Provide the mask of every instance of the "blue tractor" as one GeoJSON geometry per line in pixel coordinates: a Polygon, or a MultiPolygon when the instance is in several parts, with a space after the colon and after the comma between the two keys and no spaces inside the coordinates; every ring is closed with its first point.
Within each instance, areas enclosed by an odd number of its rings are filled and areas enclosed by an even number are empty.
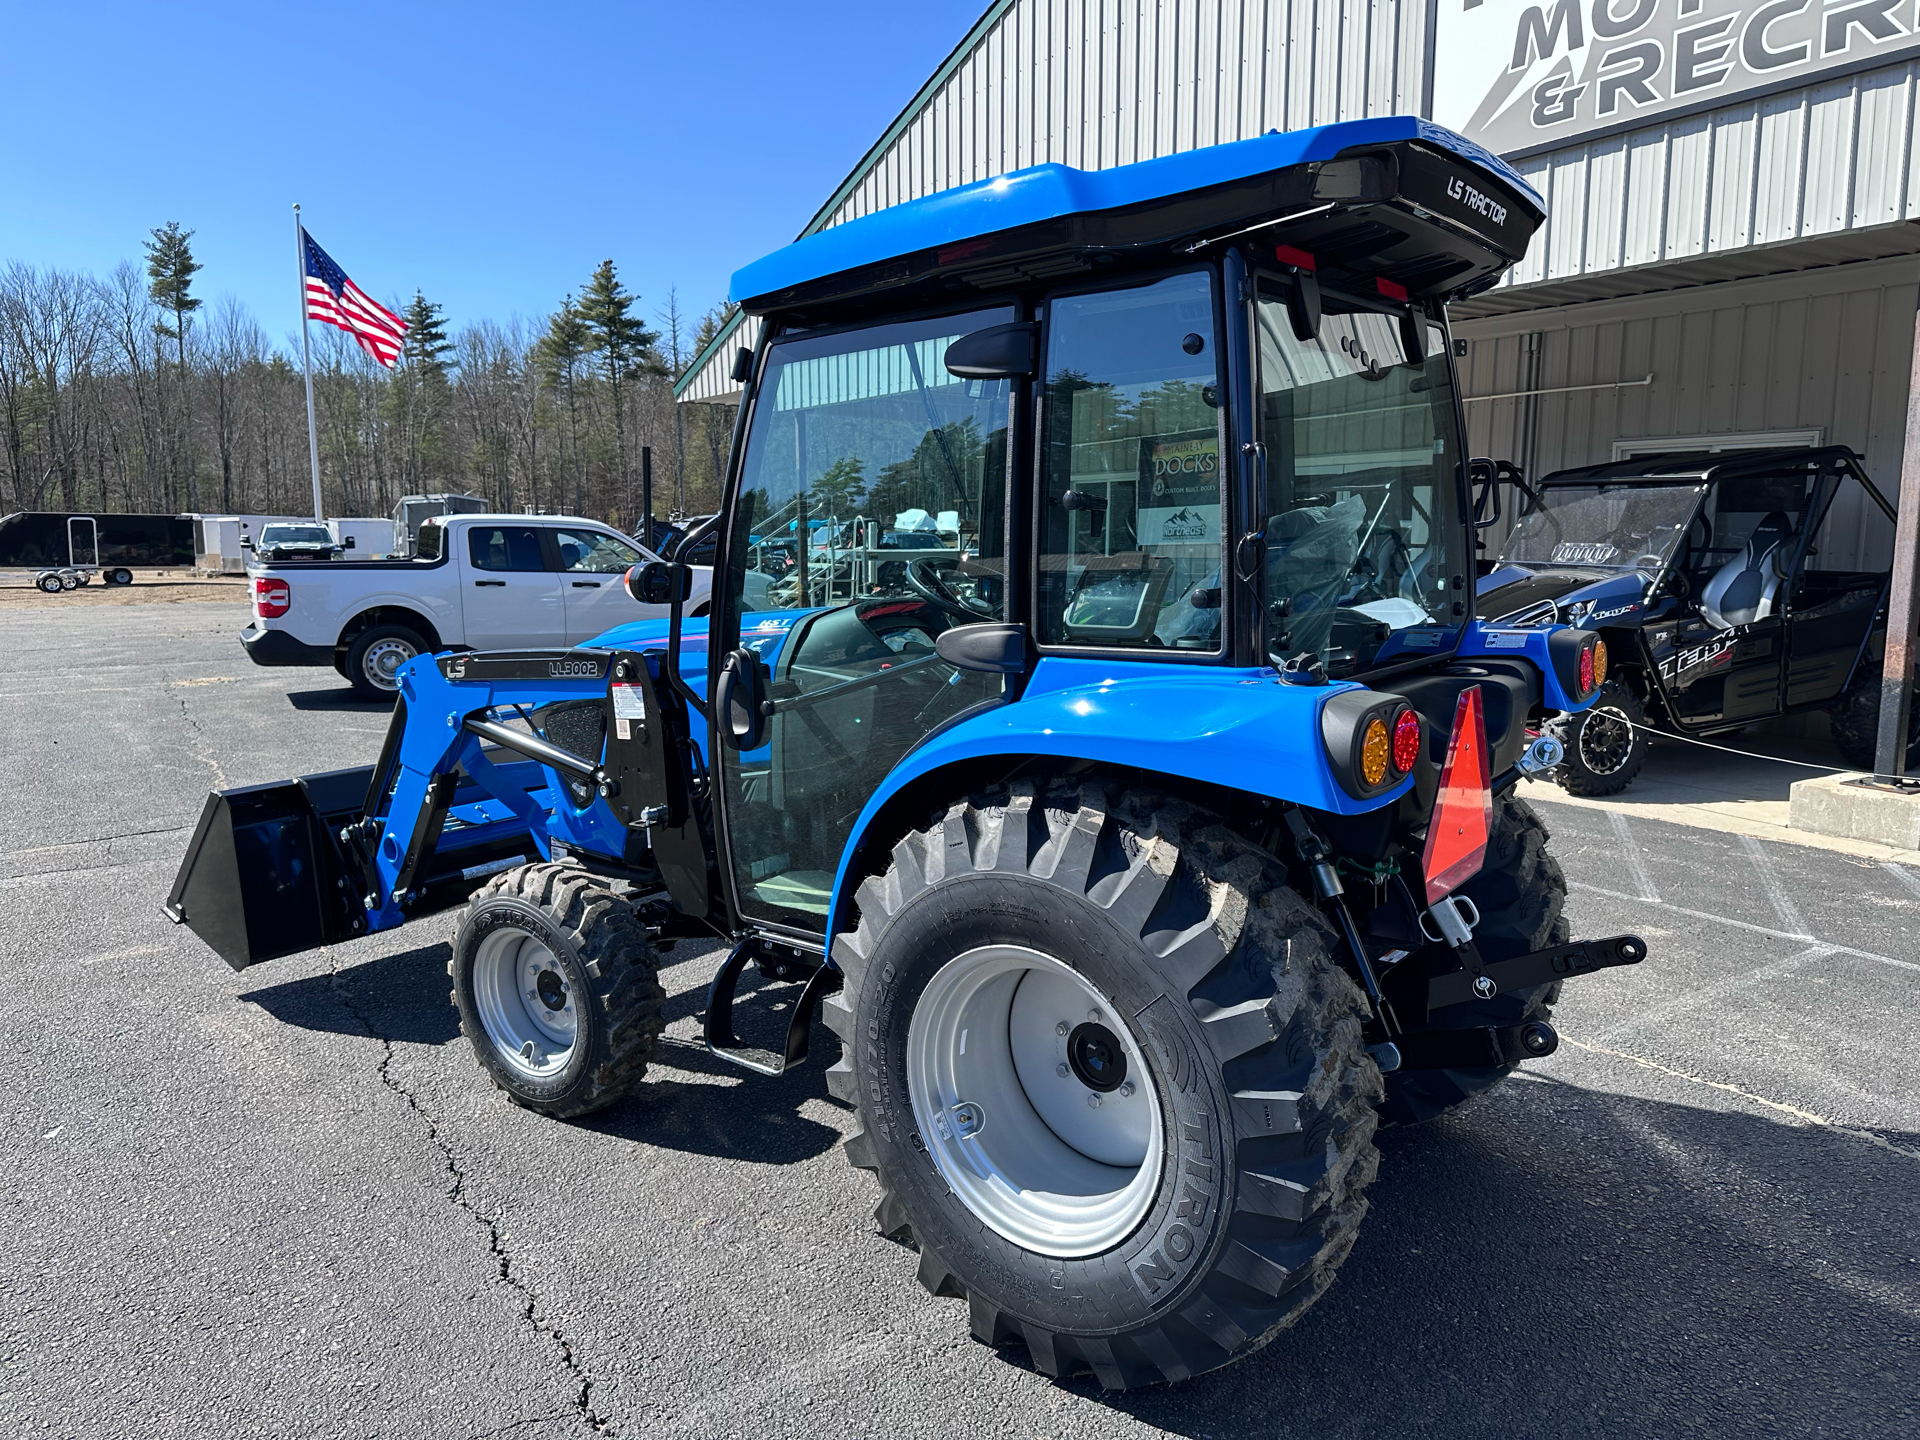
{"type": "Polygon", "coordinates": [[[703,1021],[714,1053],[767,1074],[802,1061],[816,1013],[841,1041],[829,1088],[857,1113],[845,1153],[879,1183],[879,1228],[914,1247],[929,1291],[964,1298],[979,1341],[1024,1347],[1039,1370],[1122,1388],[1196,1375],[1247,1351],[1305,1311],[1353,1244],[1381,1123],[1420,1122],[1464,1101],[1557,1044],[1548,1011],[1565,977],[1644,958],[1638,938],[1573,941],[1546,830],[1512,788],[1558,755],[1528,724],[1591,703],[1600,639],[1564,626],[1488,627],[1473,616],[1472,490],[1444,304],[1492,285],[1542,220],[1540,199],[1499,159],[1422,120],[1389,117],[1263,137],[1092,174],[1046,165],[903,205],[810,236],[738,272],[732,291],[764,335],[735,365],[743,396],[721,510],[675,551],[716,542],[711,618],[683,620],[684,558],[637,567],[628,587],[674,612],[571,650],[437,654],[404,667],[389,735],[374,766],[210,796],[167,906],[235,967],[388,929],[461,904],[448,967],[463,1029],[488,1077],[524,1107],[565,1118],[646,1093],[640,1084],[663,1026],[656,954],[681,936],[727,940],[703,1021]],[[747,970],[799,987],[783,1043],[755,1049],[735,1036],[735,995],[747,970]]]}

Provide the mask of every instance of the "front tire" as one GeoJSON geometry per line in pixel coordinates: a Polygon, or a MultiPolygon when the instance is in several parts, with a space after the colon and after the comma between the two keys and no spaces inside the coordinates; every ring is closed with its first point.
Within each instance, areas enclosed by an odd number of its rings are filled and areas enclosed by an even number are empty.
{"type": "MultiPolygon", "coordinates": [[[[1546,849],[1550,834],[1530,805],[1510,793],[1495,802],[1494,822],[1482,870],[1458,890],[1471,901],[1481,917],[1472,937],[1483,962],[1493,964],[1571,941],[1571,924],[1563,914],[1568,888],[1561,866],[1546,849]]],[[[1465,1104],[1508,1078],[1518,1065],[1399,1071],[1386,1075],[1386,1102],[1380,1113],[1385,1124],[1422,1123],[1465,1104]]],[[[1435,1029],[1508,1028],[1548,1019],[1559,989],[1557,982],[1435,1010],[1430,1018],[1435,1029]]]]}
{"type": "Polygon", "coordinates": [[[606,1107],[629,1093],[643,1078],[663,1027],[663,993],[646,931],[625,903],[587,873],[568,865],[536,863],[499,874],[471,898],[461,919],[448,969],[462,1030],[491,1081],[517,1103],[546,1115],[570,1119],[606,1107]]]}
{"type": "Polygon", "coordinates": [[[860,1111],[846,1155],[880,1180],[880,1229],[919,1249],[919,1280],[932,1294],[967,1298],[973,1337],[989,1345],[1024,1344],[1036,1368],[1060,1379],[1089,1369],[1109,1390],[1187,1378],[1226,1363],[1297,1319],[1324,1290],[1354,1241],[1378,1158],[1372,1142],[1381,1078],[1361,1042],[1366,1000],[1332,958],[1330,932],[1316,910],[1288,888],[1281,864],[1185,803],[1148,795],[1114,799],[1096,784],[1038,792],[1026,782],[961,803],[895,847],[888,871],[860,886],[858,927],[835,942],[846,988],[825,1001],[825,1018],[845,1044],[828,1086],[860,1111]]]}
{"type": "Polygon", "coordinates": [[[427,642],[413,629],[397,625],[373,625],[362,631],[348,646],[345,675],[357,693],[368,699],[390,699],[399,692],[398,670],[428,649],[427,642]]]}
{"type": "Polygon", "coordinates": [[[1585,797],[1609,796],[1624,791],[1643,768],[1649,748],[1643,705],[1633,690],[1617,677],[1606,680],[1589,709],[1559,717],[1544,728],[1561,741],[1566,755],[1554,778],[1569,794],[1585,797]]]}

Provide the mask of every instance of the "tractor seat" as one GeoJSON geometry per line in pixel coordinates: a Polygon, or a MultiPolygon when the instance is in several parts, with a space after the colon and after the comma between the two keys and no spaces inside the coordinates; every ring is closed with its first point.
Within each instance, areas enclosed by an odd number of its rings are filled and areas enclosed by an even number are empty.
{"type": "Polygon", "coordinates": [[[1794,526],[1785,512],[1769,512],[1760,522],[1737,554],[1717,571],[1701,592],[1700,609],[1710,624],[1721,629],[1752,623],[1772,613],[1783,578],[1776,563],[1793,538],[1794,526]]]}

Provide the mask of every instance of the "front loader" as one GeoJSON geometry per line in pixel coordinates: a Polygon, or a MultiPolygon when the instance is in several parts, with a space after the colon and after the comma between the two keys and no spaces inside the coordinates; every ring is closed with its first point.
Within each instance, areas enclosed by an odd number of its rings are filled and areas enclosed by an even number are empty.
{"type": "Polygon", "coordinates": [[[523,1106],[564,1117],[646,1094],[640,1083],[661,1028],[658,948],[688,934],[727,942],[704,1012],[707,1045],[749,1071],[775,1074],[804,1060],[816,1014],[841,1041],[828,1086],[855,1114],[845,1153],[878,1181],[880,1229],[914,1247],[929,1291],[966,1298],[974,1336],[1114,1389],[1188,1377],[1225,1363],[1300,1316],[1353,1244],[1381,1124],[1429,1120],[1556,1048],[1549,1009],[1565,979],[1645,958],[1637,937],[1575,941],[1544,826],[1512,789],[1560,758],[1528,725],[1588,706],[1606,678],[1605,644],[1566,626],[1498,629],[1472,616],[1476,463],[1467,460],[1445,303],[1491,286],[1541,223],[1541,201],[1503,162],[1430,123],[1390,117],[1264,137],[1092,174],[1045,165],[899,206],[804,239],[737,273],[732,294],[763,335],[734,362],[742,399],[721,512],[678,549],[718,542],[710,618],[685,621],[686,565],[652,561],[626,582],[672,620],[621,627],[576,650],[422,656],[403,668],[390,734],[374,766],[210,796],[167,906],[236,968],[391,928],[460,905],[449,967],[463,1029],[488,1075],[523,1106]],[[749,1048],[734,1035],[734,995],[747,968],[800,988],[783,1044],[749,1048]]]}

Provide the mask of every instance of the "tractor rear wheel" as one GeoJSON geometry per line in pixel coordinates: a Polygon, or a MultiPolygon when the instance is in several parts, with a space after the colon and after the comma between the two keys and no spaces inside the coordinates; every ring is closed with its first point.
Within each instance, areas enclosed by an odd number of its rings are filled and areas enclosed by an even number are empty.
{"type": "MultiPolygon", "coordinates": [[[[1546,849],[1550,834],[1528,803],[1509,793],[1495,802],[1494,822],[1483,869],[1458,891],[1472,901],[1481,918],[1472,935],[1483,962],[1495,963],[1571,941],[1571,924],[1563,914],[1568,885],[1559,864],[1546,849]]],[[[1513,1073],[1515,1064],[1492,1067],[1398,1071],[1387,1074],[1382,1120],[1389,1124],[1417,1123],[1437,1117],[1492,1088],[1513,1073]]],[[[1548,1020],[1559,982],[1438,1009],[1431,1018],[1434,1029],[1514,1028],[1534,1020],[1548,1020]]]]}
{"type": "Polygon", "coordinates": [[[499,874],[470,899],[460,923],[448,969],[463,1031],[492,1082],[524,1107],[565,1119],[598,1110],[621,1098],[641,1082],[661,1032],[664,996],[646,931],[626,903],[589,874],[573,866],[538,862],[499,874]]]}
{"type": "Polygon", "coordinates": [[[1109,1390],[1186,1378],[1224,1364],[1298,1318],[1326,1288],[1354,1241],[1378,1158],[1372,1141],[1381,1079],[1361,1040],[1366,1000],[1332,958],[1330,930],[1273,858],[1181,801],[1078,784],[1039,791],[1023,782],[961,802],[895,847],[888,871],[861,884],[858,926],[835,942],[846,988],[825,1001],[825,1017],[845,1047],[828,1077],[833,1094],[859,1107],[847,1158],[878,1177],[880,1229],[919,1250],[919,1281],[934,1294],[967,1298],[973,1337],[990,1345],[1024,1344],[1036,1368],[1060,1379],[1088,1370],[1109,1390]]]}

